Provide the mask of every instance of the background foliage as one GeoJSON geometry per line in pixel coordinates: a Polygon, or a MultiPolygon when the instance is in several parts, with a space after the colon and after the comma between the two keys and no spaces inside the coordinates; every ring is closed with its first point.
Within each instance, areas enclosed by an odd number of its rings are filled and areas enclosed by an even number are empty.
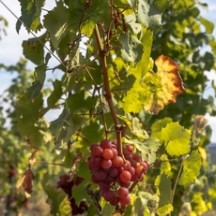
{"type": "MultiPolygon", "coordinates": [[[[19,32],[21,26],[40,35],[23,42],[23,55],[35,64],[35,72],[30,72],[26,67],[26,60],[22,60],[13,66],[1,65],[1,69],[18,74],[8,90],[2,95],[1,124],[1,165],[0,174],[2,205],[6,215],[21,213],[28,216],[28,212],[39,214],[39,206],[43,206],[41,215],[75,215],[74,210],[78,208],[87,215],[110,215],[119,212],[125,215],[200,215],[215,208],[216,202],[215,167],[209,166],[205,148],[210,142],[210,128],[205,128],[206,122],[202,115],[206,114],[215,115],[214,97],[204,98],[203,94],[208,84],[206,74],[215,67],[216,42],[212,35],[214,25],[200,15],[200,8],[207,6],[203,3],[191,0],[185,1],[128,1],[124,0],[112,1],[76,1],[72,3],[66,0],[57,1],[55,7],[41,16],[45,1],[20,1],[22,14],[15,29],[19,32]],[[145,179],[133,189],[132,204],[121,212],[98,197],[97,186],[91,182],[89,170],[86,163],[90,153],[90,145],[105,138],[116,139],[115,127],[117,123],[127,125],[122,137],[123,143],[132,143],[151,164],[145,179]],[[65,173],[71,176],[73,184],[69,189],[72,194],[69,198],[66,190],[61,188],[62,177],[65,173]],[[164,100],[169,92],[164,83],[172,84],[173,76],[178,81],[168,101],[164,100]],[[49,122],[46,117],[52,110],[57,110],[55,120],[49,122]],[[175,61],[178,65],[180,75],[185,87],[182,87],[176,72],[175,61]],[[107,72],[111,92],[108,91],[103,72],[107,72]],[[50,66],[51,58],[58,59],[60,65],[50,66]],[[49,75],[51,71],[60,73],[57,79],[49,75]],[[115,108],[114,115],[110,108],[110,92],[113,98],[111,107],[115,108]],[[161,73],[164,71],[171,71],[171,78],[161,73]],[[94,32],[97,25],[99,34],[94,32]],[[174,95],[177,90],[180,96],[174,95]],[[76,178],[82,178],[80,183],[76,178]]],[[[216,89],[214,81],[211,86],[216,89]]]]}

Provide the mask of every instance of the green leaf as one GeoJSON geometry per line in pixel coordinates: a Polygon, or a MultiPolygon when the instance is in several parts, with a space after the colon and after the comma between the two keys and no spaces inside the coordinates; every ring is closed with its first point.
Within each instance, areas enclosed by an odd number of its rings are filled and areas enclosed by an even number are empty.
{"type": "Polygon", "coordinates": [[[161,25],[162,13],[161,11],[156,8],[153,4],[148,1],[139,1],[138,4],[138,18],[139,22],[140,22],[146,26],[144,27],[147,27],[151,29],[155,29],[159,26],[161,25]]]}
{"type": "Polygon", "coordinates": [[[62,2],[57,2],[57,4],[55,8],[51,11],[50,10],[46,16],[45,14],[44,21],[44,25],[49,32],[50,34],[51,40],[55,48],[57,48],[66,32],[66,31],[70,31],[68,28],[69,23],[68,22],[70,16],[69,10],[64,6],[62,2]]]}
{"type": "Polygon", "coordinates": [[[121,105],[125,112],[126,113],[133,112],[137,113],[141,111],[143,108],[143,106],[146,102],[146,97],[143,97],[144,91],[146,95],[146,91],[140,83],[142,79],[144,74],[148,71],[148,66],[150,58],[151,49],[153,36],[152,31],[151,31],[144,28],[143,29],[144,34],[141,41],[143,48],[143,52],[141,58],[141,60],[135,65],[137,66],[128,69],[128,74],[129,74],[133,75],[136,79],[134,83],[132,88],[128,90],[122,101],[121,105]]]}
{"type": "Polygon", "coordinates": [[[44,46],[43,41],[44,41],[42,37],[38,38],[33,38],[26,40],[23,41],[22,45],[23,49],[23,53],[25,57],[34,63],[34,64],[39,65],[43,64],[44,58],[44,46]]]}
{"type": "Polygon", "coordinates": [[[183,165],[183,171],[181,175],[178,183],[181,185],[186,186],[187,186],[195,182],[196,179],[200,169],[201,165],[201,158],[199,152],[196,150],[195,150],[184,160],[183,165]]]}
{"type": "Polygon", "coordinates": [[[128,72],[132,74],[137,78],[132,88],[128,91],[126,95],[123,99],[123,106],[122,106],[126,113],[131,112],[140,112],[144,108],[145,111],[148,111],[155,115],[167,105],[170,103],[176,103],[176,97],[184,92],[183,84],[178,72],[178,66],[173,60],[166,56],[161,55],[155,60],[155,64],[157,67],[157,71],[155,72],[152,71],[152,68],[148,68],[148,66],[153,65],[149,60],[149,56],[144,57],[145,53],[145,48],[142,60],[144,58],[146,62],[146,66],[144,61],[141,61],[141,63],[138,63],[136,69],[129,70],[128,72]]]}
{"type": "Polygon", "coordinates": [[[32,86],[27,89],[27,92],[30,97],[32,101],[36,101],[35,100],[38,96],[40,93],[43,86],[45,80],[46,70],[46,65],[44,64],[42,65],[41,65],[35,68],[35,81],[32,85],[32,86]]]}
{"type": "Polygon", "coordinates": [[[30,100],[30,98],[26,95],[20,98],[16,105],[17,125],[18,130],[23,137],[27,137],[29,141],[30,145],[34,146],[38,148],[38,146],[42,145],[43,141],[43,137],[42,130],[39,126],[38,121],[41,116],[41,111],[43,104],[42,95],[40,94],[36,99],[35,101],[30,100]]]}
{"type": "Polygon", "coordinates": [[[87,191],[86,192],[86,187],[84,183],[82,183],[78,185],[74,185],[74,187],[72,189],[73,198],[74,198],[77,205],[79,205],[81,201],[86,200],[88,200],[89,197],[87,191]]]}
{"type": "Polygon", "coordinates": [[[207,33],[212,34],[214,29],[214,23],[213,23],[206,19],[202,16],[200,16],[200,21],[204,26],[206,30],[207,33]]]}
{"type": "Polygon", "coordinates": [[[85,21],[82,25],[81,29],[81,33],[89,37],[91,37],[92,34],[95,26],[95,22],[93,20],[89,19],[85,21]]]}
{"type": "Polygon", "coordinates": [[[159,203],[159,207],[157,211],[158,214],[161,215],[166,215],[173,211],[173,207],[170,202],[171,192],[171,182],[169,177],[164,174],[163,174],[159,176],[158,177],[156,180],[155,185],[158,186],[160,196],[159,203]]]}
{"type": "Polygon", "coordinates": [[[172,122],[172,119],[168,117],[166,118],[157,120],[152,124],[151,129],[151,137],[155,137],[161,139],[161,132],[162,128],[166,127],[167,124],[172,122]]]}
{"type": "Polygon", "coordinates": [[[171,204],[167,204],[167,205],[160,207],[157,209],[157,214],[161,216],[165,216],[169,214],[171,214],[169,213],[173,211],[173,206],[171,204]]]}
{"type": "Polygon", "coordinates": [[[135,145],[136,149],[141,152],[142,159],[148,161],[150,164],[155,162],[156,158],[156,153],[161,144],[160,143],[158,139],[154,138],[149,138],[143,141],[143,140],[134,139],[130,138],[131,139],[124,138],[124,142],[127,144],[131,144],[135,145]]]}
{"type": "Polygon", "coordinates": [[[114,3],[116,7],[129,7],[130,6],[128,2],[128,0],[117,0],[119,1],[115,1],[114,3]]]}
{"type": "Polygon", "coordinates": [[[138,38],[132,35],[132,37],[130,34],[126,34],[122,36],[120,40],[122,45],[122,51],[121,49],[122,57],[125,61],[126,61],[134,63],[137,63],[140,59],[143,51],[143,47],[141,41],[138,40],[138,38]]]}
{"type": "Polygon", "coordinates": [[[89,181],[91,178],[91,174],[88,166],[86,162],[84,161],[80,161],[78,165],[77,175],[80,177],[82,177],[85,181],[89,181]]]}
{"type": "Polygon", "coordinates": [[[153,4],[155,7],[156,8],[162,13],[163,12],[166,10],[169,4],[169,1],[167,0],[154,0],[153,3],[153,4]]]}
{"type": "Polygon", "coordinates": [[[103,132],[104,132],[99,124],[95,121],[91,121],[88,125],[86,122],[86,126],[85,126],[82,131],[83,135],[87,138],[90,143],[96,143],[100,141],[103,136],[103,132]]]}
{"type": "Polygon", "coordinates": [[[93,109],[96,103],[96,98],[90,97],[88,97],[85,95],[85,91],[81,91],[81,89],[79,92],[71,95],[70,96],[67,101],[67,105],[70,110],[70,111],[74,113],[78,111],[79,113],[83,110],[88,110],[93,109]]]}
{"type": "Polygon", "coordinates": [[[96,23],[97,23],[102,19],[106,20],[106,19],[110,17],[108,7],[109,9],[109,2],[107,1],[95,0],[91,2],[90,6],[87,11],[87,15],[88,19],[90,19],[96,23]]]}
{"type": "Polygon", "coordinates": [[[67,194],[64,193],[64,191],[58,188],[53,187],[49,185],[48,184],[45,188],[45,190],[48,196],[48,203],[50,203],[51,209],[51,213],[55,216],[70,216],[71,214],[71,209],[70,202],[69,202],[67,194]]]}
{"type": "Polygon", "coordinates": [[[47,100],[48,106],[50,108],[52,108],[54,105],[55,107],[55,105],[61,97],[62,95],[62,82],[58,80],[56,80],[51,84],[53,84],[53,88],[54,88],[47,100]]]}
{"type": "Polygon", "coordinates": [[[118,119],[119,118],[124,121],[131,133],[135,136],[143,140],[144,140],[149,137],[148,136],[147,132],[143,129],[143,125],[137,117],[131,116],[133,115],[127,114],[129,115],[123,116],[118,115],[118,119]]]}
{"type": "Polygon", "coordinates": [[[204,56],[203,55],[204,70],[206,70],[210,71],[213,67],[215,63],[215,58],[213,54],[209,52],[206,52],[204,56]]]}
{"type": "Polygon", "coordinates": [[[50,125],[50,130],[55,137],[56,139],[56,143],[62,142],[61,141],[63,138],[64,137],[63,134],[65,135],[65,123],[66,123],[69,116],[69,113],[67,109],[65,107],[62,112],[58,118],[51,122],[50,125]]]}
{"type": "Polygon", "coordinates": [[[112,216],[115,211],[115,206],[112,205],[108,203],[106,203],[102,210],[102,215],[111,216],[112,216]]]}
{"type": "Polygon", "coordinates": [[[46,0],[28,0],[30,1],[23,0],[19,0],[19,1],[21,5],[21,17],[18,19],[17,24],[17,31],[19,34],[20,27],[21,25],[20,22],[21,19],[23,23],[27,30],[28,31],[33,30],[31,31],[36,31],[40,30],[42,26],[40,21],[40,17],[43,5],[44,5],[45,1],[46,0]]]}
{"type": "Polygon", "coordinates": [[[185,127],[180,126],[178,122],[173,122],[168,124],[167,123],[166,127],[162,129],[161,134],[161,138],[165,145],[167,153],[172,156],[178,156],[183,155],[189,153],[190,149],[190,143],[191,131],[184,128],[185,127]]]}

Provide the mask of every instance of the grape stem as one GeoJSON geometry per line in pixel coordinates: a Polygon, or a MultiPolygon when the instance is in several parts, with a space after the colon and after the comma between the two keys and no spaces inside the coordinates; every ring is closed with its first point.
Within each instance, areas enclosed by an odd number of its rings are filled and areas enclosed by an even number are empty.
{"type": "Polygon", "coordinates": [[[94,30],[98,47],[99,49],[99,55],[101,59],[102,71],[103,82],[105,94],[104,95],[109,107],[114,125],[115,125],[116,138],[117,142],[117,147],[120,155],[123,156],[123,152],[121,140],[122,127],[119,123],[117,116],[117,114],[115,110],[112,98],[112,96],[109,81],[108,73],[107,68],[107,62],[106,55],[107,53],[104,47],[104,44],[101,37],[100,32],[98,28],[98,25],[96,25],[94,30]]]}
{"type": "MultiPolygon", "coordinates": [[[[176,190],[179,179],[182,172],[184,159],[181,159],[181,162],[179,170],[177,176],[175,180],[174,186],[171,193],[170,201],[171,205],[173,203],[176,190]]],[[[171,212],[169,215],[171,216],[171,212]]]]}

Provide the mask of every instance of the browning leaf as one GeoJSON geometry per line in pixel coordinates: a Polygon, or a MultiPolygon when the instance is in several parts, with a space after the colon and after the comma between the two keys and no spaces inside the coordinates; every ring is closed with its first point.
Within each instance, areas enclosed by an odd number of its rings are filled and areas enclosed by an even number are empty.
{"type": "Polygon", "coordinates": [[[26,197],[30,197],[31,194],[33,190],[32,191],[33,183],[33,174],[31,170],[29,170],[31,169],[27,170],[24,174],[18,181],[16,185],[17,189],[21,188],[19,187],[23,187],[23,188],[25,192],[26,197]]]}
{"type": "Polygon", "coordinates": [[[170,58],[166,56],[162,55],[155,60],[155,65],[157,66],[157,70],[155,74],[152,76],[155,76],[154,83],[153,83],[155,88],[156,86],[156,91],[154,90],[151,92],[153,93],[152,102],[150,105],[149,110],[154,114],[158,114],[158,112],[164,108],[164,107],[170,103],[175,103],[176,101],[176,97],[180,94],[184,92],[184,89],[182,81],[178,71],[179,71],[178,65],[170,58]]]}
{"type": "Polygon", "coordinates": [[[136,80],[133,85],[133,86],[127,93],[123,99],[122,107],[126,113],[134,112],[137,113],[143,109],[146,111],[156,115],[161,110],[170,103],[176,103],[176,97],[180,94],[184,92],[183,84],[178,71],[178,66],[173,60],[166,56],[162,55],[155,60],[155,64],[157,68],[157,72],[153,72],[150,68],[149,71],[143,72],[143,68],[145,67],[145,64],[141,65],[137,69],[136,80]]]}

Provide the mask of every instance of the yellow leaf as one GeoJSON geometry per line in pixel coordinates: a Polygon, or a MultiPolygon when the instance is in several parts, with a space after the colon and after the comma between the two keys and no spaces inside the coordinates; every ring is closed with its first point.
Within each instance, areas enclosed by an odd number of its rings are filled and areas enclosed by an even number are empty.
{"type": "Polygon", "coordinates": [[[180,94],[184,92],[183,84],[178,71],[178,66],[173,60],[168,57],[161,55],[155,60],[155,64],[157,68],[157,72],[153,72],[151,68],[148,68],[152,64],[145,65],[145,62],[139,64],[136,68],[135,72],[131,69],[129,73],[134,75],[136,79],[131,89],[127,93],[123,99],[122,107],[126,113],[134,112],[137,113],[141,111],[144,107],[144,110],[153,114],[157,114],[161,110],[170,103],[176,103],[176,97],[180,94]],[[141,68],[145,68],[147,67],[149,71],[145,71],[141,68]]]}
{"type": "Polygon", "coordinates": [[[183,84],[178,71],[178,65],[170,58],[166,56],[162,55],[155,60],[155,64],[157,67],[157,72],[152,76],[155,76],[154,84],[157,90],[152,91],[153,95],[152,96],[152,100],[149,109],[149,111],[153,113],[154,114],[158,114],[158,112],[164,108],[164,107],[170,103],[175,103],[176,101],[176,97],[180,94],[184,92],[184,89],[183,84]]]}

